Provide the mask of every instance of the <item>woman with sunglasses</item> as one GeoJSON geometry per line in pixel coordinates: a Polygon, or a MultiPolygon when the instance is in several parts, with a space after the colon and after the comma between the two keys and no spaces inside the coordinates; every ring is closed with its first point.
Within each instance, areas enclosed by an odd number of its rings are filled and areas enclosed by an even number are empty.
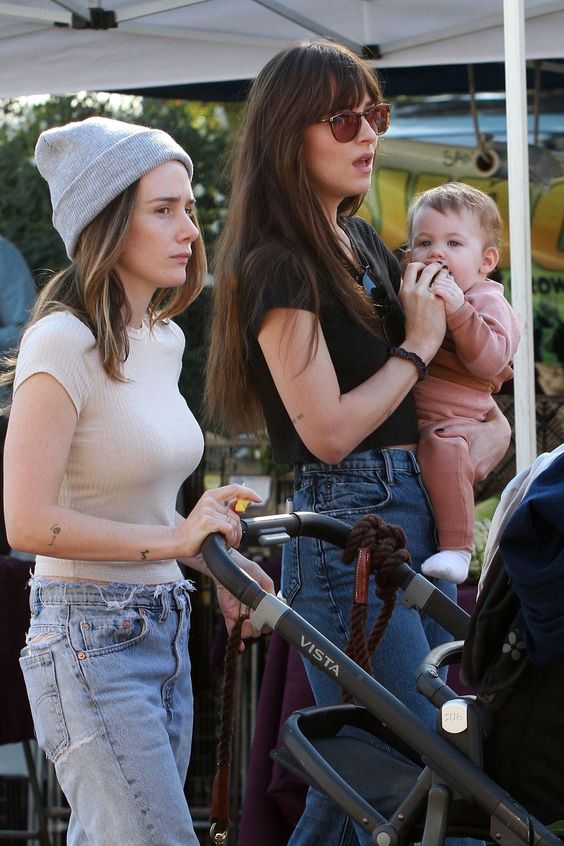
{"type": "MultiPolygon", "coordinates": [[[[418,432],[412,389],[439,347],[445,333],[445,308],[429,287],[440,265],[411,264],[402,283],[403,316],[398,320],[399,264],[369,224],[355,215],[369,187],[379,138],[388,128],[391,107],[383,102],[379,82],[367,64],[341,45],[308,42],[282,51],[265,66],[252,87],[232,174],[230,207],[215,264],[216,285],[207,388],[209,408],[233,432],[268,430],[274,461],[295,466],[294,510],[323,512],[352,524],[372,512],[404,529],[415,570],[435,546],[434,522],[421,481],[415,452],[418,432]]],[[[354,568],[343,565],[338,548],[302,537],[283,547],[281,592],[289,604],[342,649],[348,639],[354,568]]],[[[442,628],[398,603],[374,661],[375,677],[427,722],[434,723],[435,709],[415,692],[414,671],[431,647],[448,639],[442,628]]],[[[325,846],[371,842],[364,832],[357,831],[329,800],[310,790],[305,811],[289,843],[325,846]]],[[[318,704],[339,704],[342,692],[337,684],[308,664],[306,668],[318,704]]],[[[492,422],[493,445],[477,447],[485,467],[499,459],[508,442],[505,423],[492,422]]],[[[371,589],[368,626],[372,627],[381,604],[371,589]]],[[[444,587],[454,596],[453,584],[444,587]]]]}

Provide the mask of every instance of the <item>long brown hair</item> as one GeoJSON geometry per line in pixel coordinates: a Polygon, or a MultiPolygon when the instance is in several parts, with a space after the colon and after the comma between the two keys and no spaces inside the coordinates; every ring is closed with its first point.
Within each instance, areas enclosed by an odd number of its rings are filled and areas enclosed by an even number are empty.
{"type": "MultiPolygon", "coordinates": [[[[127,327],[131,314],[123,286],[114,268],[122,253],[127,241],[139,180],[126,189],[101,212],[81,233],[73,261],[67,268],[53,276],[40,291],[27,325],[30,326],[46,315],[59,311],[70,311],[90,328],[95,338],[95,347],[99,350],[103,368],[110,379],[123,382],[122,366],[128,355],[129,349],[127,327]]],[[[150,326],[179,314],[198,296],[205,282],[207,269],[204,245],[201,236],[192,243],[192,254],[187,266],[186,282],[177,289],[157,289],[149,305],[148,314],[150,326]]],[[[0,378],[0,384],[13,385],[17,353],[5,359],[5,369],[0,378]]]]}
{"type": "MultiPolygon", "coordinates": [[[[311,186],[304,163],[303,138],[306,128],[324,117],[347,108],[355,108],[368,93],[375,103],[382,101],[378,78],[364,61],[343,46],[322,42],[307,42],[283,50],[266,65],[253,83],[232,167],[229,213],[220,239],[214,265],[215,274],[214,305],[206,383],[206,404],[211,420],[219,420],[231,432],[257,432],[263,427],[263,416],[248,369],[248,331],[254,320],[254,309],[264,287],[282,284],[290,268],[303,280],[303,289],[295,303],[295,309],[312,302],[319,318],[322,290],[329,290],[356,321],[368,325],[372,313],[346,267],[346,257],[311,186]]],[[[339,215],[350,216],[358,210],[365,195],[346,197],[338,208],[339,215]]],[[[316,335],[311,336],[310,355],[315,350],[316,335]]]]}

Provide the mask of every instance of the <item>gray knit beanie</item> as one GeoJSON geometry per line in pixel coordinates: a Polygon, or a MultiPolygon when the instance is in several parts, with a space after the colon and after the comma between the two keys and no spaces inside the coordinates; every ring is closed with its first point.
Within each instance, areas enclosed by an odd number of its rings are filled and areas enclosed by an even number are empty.
{"type": "Polygon", "coordinates": [[[94,117],[44,131],[39,137],[35,151],[37,167],[49,186],[53,211],[52,222],[64,242],[68,256],[72,259],[80,233],[94,218],[131,184],[156,167],[170,160],[177,160],[184,164],[191,180],[193,173],[192,161],[185,151],[164,131],[102,117],[94,117]]]}

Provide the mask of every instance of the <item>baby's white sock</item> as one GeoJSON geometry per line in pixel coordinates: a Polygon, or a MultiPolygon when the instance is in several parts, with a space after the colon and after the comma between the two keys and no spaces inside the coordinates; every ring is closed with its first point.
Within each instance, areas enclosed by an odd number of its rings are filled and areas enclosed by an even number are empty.
{"type": "Polygon", "coordinates": [[[442,550],[426,559],[421,566],[421,570],[424,575],[436,578],[442,578],[458,584],[464,582],[468,576],[469,566],[471,558],[471,552],[464,549],[455,549],[453,550],[442,550]]]}

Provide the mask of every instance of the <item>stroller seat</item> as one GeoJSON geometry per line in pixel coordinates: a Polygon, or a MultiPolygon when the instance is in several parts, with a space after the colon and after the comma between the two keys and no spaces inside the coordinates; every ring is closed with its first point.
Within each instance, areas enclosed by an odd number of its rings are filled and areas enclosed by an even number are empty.
{"type": "Polygon", "coordinates": [[[348,786],[386,818],[393,813],[397,805],[397,797],[410,792],[422,772],[422,762],[401,740],[394,738],[368,709],[351,704],[337,706],[313,706],[296,711],[284,724],[284,745],[270,754],[273,758],[299,776],[303,776],[304,750],[307,749],[309,781],[316,789],[327,792],[325,761],[348,786]],[[367,736],[379,738],[385,744],[381,747],[367,743],[367,736]],[[357,732],[355,736],[338,734],[344,727],[353,727],[357,732]],[[398,740],[393,755],[391,742],[398,740]]]}
{"type": "Polygon", "coordinates": [[[445,835],[499,842],[492,833],[490,818],[481,808],[459,796],[443,795],[435,805],[429,798],[433,782],[432,772],[426,770],[423,760],[415,760],[412,752],[398,737],[392,738],[383,725],[378,726],[370,712],[363,706],[347,705],[322,708],[315,706],[295,712],[286,722],[283,731],[283,745],[271,752],[271,756],[297,776],[305,779],[310,786],[334,798],[349,815],[364,825],[368,832],[391,823],[400,835],[398,842],[423,842],[427,817],[427,838],[430,843],[440,842],[445,835]],[[381,740],[386,739],[384,748],[377,746],[360,736],[337,735],[335,729],[364,726],[363,732],[381,740]]]}

